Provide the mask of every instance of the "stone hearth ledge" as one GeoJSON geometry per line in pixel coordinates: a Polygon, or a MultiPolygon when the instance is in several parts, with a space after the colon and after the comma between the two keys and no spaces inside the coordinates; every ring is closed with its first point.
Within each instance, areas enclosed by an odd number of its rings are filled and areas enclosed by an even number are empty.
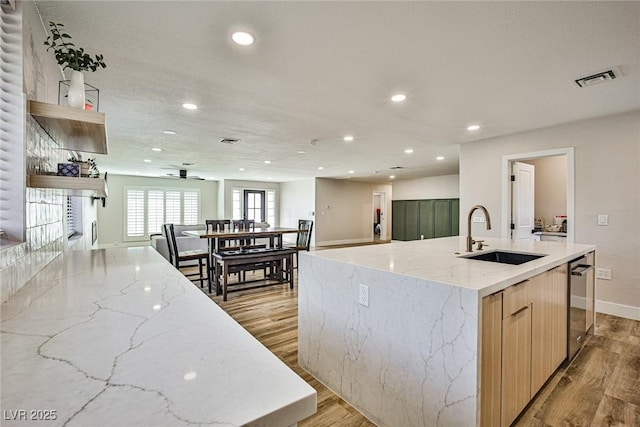
{"type": "Polygon", "coordinates": [[[127,426],[142,425],[165,426],[292,426],[316,411],[316,392],[172,266],[151,247],[83,251],[68,251],[53,261],[1,307],[1,381],[2,425],[77,426],[127,426]],[[34,419],[50,413],[55,410],[55,420],[41,421],[34,419]]]}
{"type": "Polygon", "coordinates": [[[483,297],[567,262],[596,249],[593,245],[570,244],[485,238],[488,247],[484,252],[498,249],[543,254],[548,256],[518,266],[460,258],[465,252],[465,237],[446,238],[306,252],[301,252],[299,259],[299,365],[381,427],[459,426],[464,427],[479,425],[479,363],[481,303],[483,297]],[[369,306],[359,305],[358,300],[360,284],[368,286],[369,306]]]}

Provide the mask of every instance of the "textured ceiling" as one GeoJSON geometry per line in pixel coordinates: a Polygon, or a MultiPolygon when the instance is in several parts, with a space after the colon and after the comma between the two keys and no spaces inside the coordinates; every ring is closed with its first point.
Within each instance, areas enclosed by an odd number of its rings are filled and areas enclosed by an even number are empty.
{"type": "Polygon", "coordinates": [[[391,173],[398,179],[458,173],[458,145],[486,138],[632,110],[640,109],[640,2],[276,2],[148,1],[126,2],[96,1],[37,1],[43,22],[62,22],[77,44],[91,53],[103,53],[108,68],[86,75],[86,82],[100,88],[100,110],[107,114],[109,154],[97,158],[100,169],[111,173],[161,176],[176,172],[187,161],[189,174],[206,178],[286,181],[316,176],[344,178],[351,169],[355,180],[388,181],[391,173]],[[617,66],[623,77],[606,83],[579,89],[573,79],[617,66]],[[245,48],[231,43],[230,33],[241,28],[252,33],[257,42],[245,48]],[[388,98],[397,91],[407,94],[406,102],[394,104],[388,98]],[[180,106],[185,102],[197,103],[199,110],[189,112],[180,106]],[[237,145],[219,144],[221,138],[239,138],[237,145]],[[482,129],[470,133],[465,127],[476,122],[482,129]],[[164,135],[163,129],[174,129],[178,135],[164,135]],[[341,140],[347,134],[355,136],[352,143],[341,140]]]}

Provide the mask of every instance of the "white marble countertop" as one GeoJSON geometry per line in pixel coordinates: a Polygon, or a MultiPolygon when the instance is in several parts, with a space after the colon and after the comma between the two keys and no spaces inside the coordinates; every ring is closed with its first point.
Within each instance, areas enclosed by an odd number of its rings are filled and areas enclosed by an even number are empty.
{"type": "Polygon", "coordinates": [[[1,306],[1,387],[2,425],[75,426],[202,426],[290,426],[316,412],[316,392],[150,247],[84,251],[66,251],[1,306]]]}
{"type": "Polygon", "coordinates": [[[532,240],[511,240],[507,239],[476,237],[485,241],[489,246],[479,252],[474,248],[474,253],[498,250],[515,251],[547,255],[541,258],[519,265],[512,265],[462,258],[466,253],[466,236],[457,236],[444,238],[412,241],[344,248],[312,251],[300,254],[336,260],[346,263],[450,285],[467,288],[478,291],[480,297],[488,295],[574,259],[595,249],[595,245],[577,244],[567,244],[555,242],[540,242],[532,240]]]}

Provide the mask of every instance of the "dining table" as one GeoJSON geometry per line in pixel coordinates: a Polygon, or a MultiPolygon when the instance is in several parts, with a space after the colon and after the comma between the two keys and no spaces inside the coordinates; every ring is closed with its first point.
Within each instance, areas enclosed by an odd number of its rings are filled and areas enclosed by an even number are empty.
{"type": "MultiPolygon", "coordinates": [[[[255,239],[265,238],[269,239],[269,249],[283,249],[283,235],[297,233],[301,231],[297,228],[279,227],[269,227],[267,228],[243,229],[219,230],[186,230],[182,232],[183,235],[188,236],[208,239],[209,267],[208,275],[209,289],[211,290],[212,281],[211,279],[214,272],[215,261],[213,257],[226,248],[229,249],[226,243],[232,241],[245,241],[255,239]]],[[[216,287],[216,295],[220,287],[215,277],[212,284],[216,287]]],[[[242,246],[239,248],[235,247],[234,250],[238,249],[243,250],[242,246]]]]}

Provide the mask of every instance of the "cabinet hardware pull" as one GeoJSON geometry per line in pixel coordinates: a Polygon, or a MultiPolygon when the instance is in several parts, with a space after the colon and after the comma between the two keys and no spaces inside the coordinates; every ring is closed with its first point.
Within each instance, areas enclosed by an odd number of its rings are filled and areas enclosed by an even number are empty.
{"type": "Polygon", "coordinates": [[[511,316],[515,316],[526,309],[530,308],[529,307],[528,305],[526,306],[525,306],[513,313],[511,316]]]}

